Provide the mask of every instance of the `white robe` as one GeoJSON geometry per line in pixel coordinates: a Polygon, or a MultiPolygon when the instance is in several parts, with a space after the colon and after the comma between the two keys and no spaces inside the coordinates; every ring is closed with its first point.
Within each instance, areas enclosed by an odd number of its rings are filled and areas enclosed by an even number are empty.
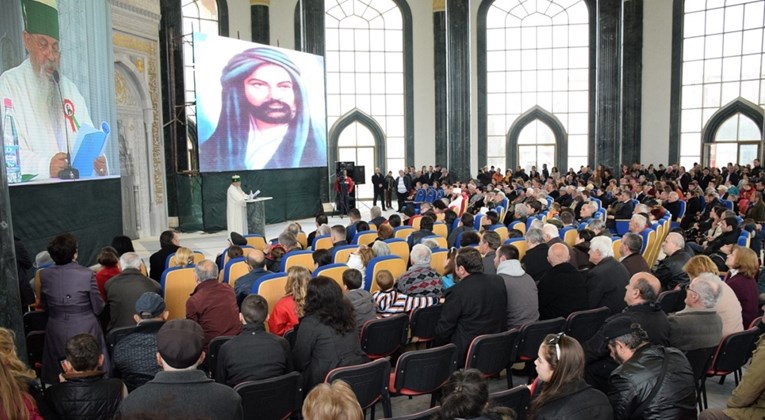
{"type": "Polygon", "coordinates": [[[241,188],[231,184],[227,191],[227,229],[230,236],[231,231],[244,235],[249,233],[247,225],[246,208],[246,203],[247,195],[241,188]]]}
{"type": "MultiPolygon", "coordinates": [[[[55,88],[55,84],[39,77],[35,72],[29,60],[28,58],[18,66],[8,70],[0,76],[0,117],[4,117],[4,98],[11,98],[19,139],[21,174],[37,174],[36,180],[50,178],[50,161],[57,152],[66,152],[66,135],[62,128],[66,125],[73,159],[76,154],[74,147],[77,136],[65,116],[57,91],[53,90],[56,107],[49,106],[50,101],[46,96],[51,90],[43,83],[50,83],[55,88]]],[[[80,127],[87,125],[93,126],[85,100],[73,83],[65,77],[61,75],[60,86],[62,99],[71,101],[74,106],[74,118],[80,127]]]]}

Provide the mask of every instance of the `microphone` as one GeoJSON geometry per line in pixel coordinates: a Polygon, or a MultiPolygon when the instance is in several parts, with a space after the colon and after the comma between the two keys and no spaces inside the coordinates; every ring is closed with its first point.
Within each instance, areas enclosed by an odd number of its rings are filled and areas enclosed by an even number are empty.
{"type": "MultiPolygon", "coordinates": [[[[79,170],[73,167],[72,164],[70,149],[70,144],[68,132],[65,121],[63,128],[66,136],[66,144],[67,148],[66,152],[67,159],[67,163],[64,169],[60,170],[58,174],[58,178],[63,179],[79,179],[79,170]]],[[[56,85],[61,103],[64,118],[66,119],[67,113],[60,86],[60,75],[58,70],[54,70],[52,74],[53,80],[56,85]]]]}

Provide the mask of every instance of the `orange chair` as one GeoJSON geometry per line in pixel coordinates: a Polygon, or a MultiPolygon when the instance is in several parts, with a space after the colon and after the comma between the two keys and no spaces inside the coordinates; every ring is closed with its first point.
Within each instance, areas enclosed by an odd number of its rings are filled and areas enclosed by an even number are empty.
{"type": "Polygon", "coordinates": [[[399,256],[390,255],[388,256],[382,256],[373,258],[367,266],[365,287],[371,294],[380,289],[376,282],[376,275],[380,270],[389,270],[395,279],[397,279],[406,271],[406,264],[399,256]]]}
{"type": "Polygon", "coordinates": [[[252,293],[257,294],[265,298],[268,303],[269,315],[271,314],[276,304],[285,294],[285,288],[288,278],[287,273],[283,272],[268,274],[260,278],[253,284],[252,293]]]}
{"type": "Polygon", "coordinates": [[[392,238],[384,241],[389,245],[391,255],[396,255],[403,259],[407,266],[409,262],[410,250],[407,241],[403,239],[397,238],[392,238]]]}
{"type": "Polygon", "coordinates": [[[244,236],[248,245],[256,249],[263,250],[267,247],[267,243],[264,236],[259,234],[249,234],[244,236]]]}
{"type": "Polygon", "coordinates": [[[186,319],[186,302],[196,287],[197,283],[196,276],[193,268],[189,267],[182,268],[170,268],[164,271],[161,280],[161,286],[165,297],[166,309],[169,313],[169,319],[186,319]]]}
{"type": "Polygon", "coordinates": [[[331,264],[317,268],[312,275],[314,277],[320,276],[325,276],[331,278],[342,288],[343,284],[343,273],[350,268],[346,264],[342,263],[335,263],[331,264]]]}
{"type": "Polygon", "coordinates": [[[448,258],[449,250],[444,248],[433,249],[431,256],[431,262],[430,266],[442,276],[445,274],[445,264],[448,258]]]}

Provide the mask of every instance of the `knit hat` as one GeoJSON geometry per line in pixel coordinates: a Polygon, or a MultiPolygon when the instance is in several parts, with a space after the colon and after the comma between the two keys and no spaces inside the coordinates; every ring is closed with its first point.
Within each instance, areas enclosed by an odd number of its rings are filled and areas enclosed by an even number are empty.
{"type": "Polygon", "coordinates": [[[158,351],[165,362],[172,367],[178,369],[183,369],[192,366],[199,358],[203,349],[203,344],[204,332],[200,325],[192,320],[186,319],[177,319],[169,321],[162,326],[157,334],[157,345],[158,351]]]}
{"type": "Polygon", "coordinates": [[[157,293],[151,292],[145,292],[137,299],[135,306],[135,313],[145,319],[155,318],[163,313],[166,307],[164,300],[157,293]]]}
{"type": "Polygon", "coordinates": [[[24,23],[26,32],[32,34],[37,34],[46,35],[57,40],[60,40],[59,29],[58,8],[56,0],[22,0],[22,10],[24,23]]]}

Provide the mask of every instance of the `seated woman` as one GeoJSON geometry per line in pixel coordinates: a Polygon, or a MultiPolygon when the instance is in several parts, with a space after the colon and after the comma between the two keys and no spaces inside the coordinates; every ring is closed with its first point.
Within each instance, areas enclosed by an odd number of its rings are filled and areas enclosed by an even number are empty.
{"type": "Polygon", "coordinates": [[[353,268],[357,270],[361,273],[362,279],[362,289],[365,283],[365,278],[366,268],[370,261],[375,257],[374,253],[372,249],[366,246],[360,246],[358,250],[350,255],[349,259],[347,263],[348,267],[353,268]]]}
{"type": "Polygon", "coordinates": [[[17,355],[13,331],[0,327],[0,370],[0,393],[3,397],[0,401],[0,418],[7,419],[30,419],[55,418],[55,415],[47,404],[41,387],[37,384],[35,371],[29,368],[17,355]]]}
{"type": "Polygon", "coordinates": [[[440,403],[441,411],[434,415],[433,419],[480,419],[513,420],[517,417],[512,409],[505,407],[493,407],[489,400],[488,383],[482,376],[481,372],[476,369],[462,369],[452,373],[449,379],[441,388],[442,396],[440,403]]]}
{"type": "Polygon", "coordinates": [[[455,273],[456,268],[455,263],[455,257],[457,252],[457,248],[452,248],[449,252],[448,256],[444,264],[444,274],[442,277],[442,282],[443,290],[445,291],[454,285],[456,280],[455,273]]]}
{"type": "Polygon", "coordinates": [[[306,268],[299,266],[293,266],[288,269],[287,274],[287,282],[285,286],[285,296],[279,299],[275,305],[272,312],[267,320],[270,333],[282,336],[296,325],[298,321],[303,315],[307,285],[311,277],[311,273],[306,268]]]}
{"type": "Polygon", "coordinates": [[[743,328],[748,328],[751,322],[758,317],[759,307],[759,294],[757,282],[759,267],[757,256],[754,251],[749,248],[733,245],[726,259],[726,265],[730,269],[726,277],[725,282],[733,291],[741,304],[742,310],[742,314],[743,328]]]}
{"type": "Polygon", "coordinates": [[[118,267],[119,257],[116,250],[110,246],[102,248],[97,258],[97,261],[101,267],[96,273],[96,280],[101,297],[105,302],[106,300],[105,283],[110,279],[120,273],[120,268],[118,267]]]}
{"type": "Polygon", "coordinates": [[[323,382],[328,372],[334,368],[361,364],[368,361],[366,354],[361,350],[352,306],[343,296],[340,286],[331,278],[318,276],[308,283],[303,317],[298,325],[292,354],[295,368],[303,374],[304,384],[304,392],[308,392],[316,385],[323,382]]]}
{"type": "Polygon", "coordinates": [[[613,418],[612,407],[607,397],[603,393],[587,384],[583,379],[584,371],[584,351],[577,340],[560,333],[558,334],[548,334],[540,346],[535,364],[538,377],[531,386],[532,402],[529,411],[531,417],[535,419],[601,419],[605,420],[613,418]]]}
{"type": "Polygon", "coordinates": [[[181,247],[176,250],[175,255],[171,259],[169,266],[172,267],[186,267],[194,265],[194,252],[190,249],[185,247],[181,247]]]}

